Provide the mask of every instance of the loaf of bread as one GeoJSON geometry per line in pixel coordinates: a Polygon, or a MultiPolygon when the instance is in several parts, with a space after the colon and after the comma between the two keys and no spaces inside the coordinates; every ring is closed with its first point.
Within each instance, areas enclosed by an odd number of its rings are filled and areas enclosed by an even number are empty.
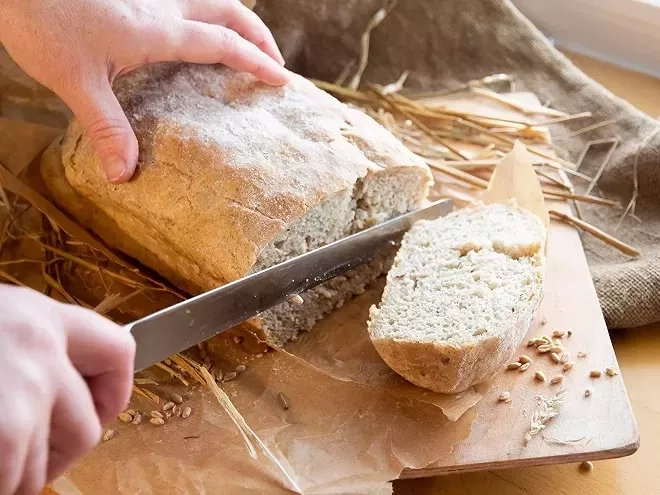
{"type": "Polygon", "coordinates": [[[541,299],[545,262],[544,251],[546,235],[544,226],[537,216],[516,206],[495,204],[460,210],[438,220],[418,222],[404,237],[401,247],[388,274],[386,287],[379,307],[371,307],[369,329],[372,341],[384,361],[396,372],[414,384],[441,393],[459,392],[494,375],[509,359],[527,332],[535,310],[541,299]]]}
{"type": "MultiPolygon", "coordinates": [[[[77,120],[72,122],[65,135],[51,146],[42,159],[42,174],[55,202],[112,246],[149,266],[191,295],[206,291],[318,247],[405,212],[418,208],[424,201],[433,178],[426,165],[372,118],[343,104],[297,75],[287,86],[277,88],[264,85],[251,76],[220,67],[183,64],[152,64],[119,79],[114,89],[138,137],[140,152],[137,175],[125,185],[111,185],[103,174],[100,161],[77,120]]],[[[254,321],[272,343],[280,345],[313,326],[315,322],[384,272],[388,260],[381,259],[304,295],[304,305],[286,304],[270,311],[254,321]]]]}

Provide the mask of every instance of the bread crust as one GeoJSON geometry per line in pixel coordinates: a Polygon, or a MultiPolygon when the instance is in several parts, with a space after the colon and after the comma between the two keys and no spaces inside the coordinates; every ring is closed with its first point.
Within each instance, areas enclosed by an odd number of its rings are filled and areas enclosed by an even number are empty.
{"type": "Polygon", "coordinates": [[[55,141],[42,160],[42,174],[55,201],[110,245],[132,256],[192,294],[206,291],[247,275],[264,248],[298,219],[335,194],[355,188],[356,184],[372,175],[397,169],[414,170],[424,197],[432,180],[428,167],[371,118],[344,105],[300,76],[294,76],[290,84],[281,88],[267,87],[251,76],[215,66],[180,64],[153,64],[119,79],[114,89],[139,139],[140,155],[136,176],[128,183],[116,187],[106,180],[98,157],[79,123],[73,120],[63,138],[55,141]]]}
{"type": "MultiPolygon", "coordinates": [[[[373,327],[376,323],[379,308],[373,305],[370,310],[369,333],[373,343],[382,358],[392,370],[415,385],[440,393],[458,393],[493,376],[511,357],[526,334],[543,295],[543,280],[545,265],[544,247],[545,235],[537,245],[527,247],[534,249],[534,253],[523,250],[513,254],[532,258],[534,266],[540,268],[540,275],[536,283],[530,285],[530,289],[524,302],[516,307],[512,317],[499,328],[494,329],[487,337],[479,337],[465,344],[451,344],[445,341],[432,342],[407,339],[377,337],[373,327]]],[[[460,215],[467,211],[474,211],[489,207],[479,203],[475,208],[456,211],[450,215],[460,215]]],[[[534,215],[519,207],[509,204],[509,208],[524,212],[528,215],[534,215]]],[[[540,220],[534,217],[538,222],[538,226],[544,231],[540,220]]]]}
{"type": "Polygon", "coordinates": [[[522,311],[518,311],[518,317],[507,325],[507,330],[487,339],[476,341],[467,346],[459,345],[455,346],[432,342],[419,342],[397,339],[371,339],[374,345],[382,358],[392,370],[415,385],[437,392],[447,394],[461,392],[492,377],[511,357],[527,332],[534,314],[542,297],[542,289],[533,294],[532,300],[522,311]]]}

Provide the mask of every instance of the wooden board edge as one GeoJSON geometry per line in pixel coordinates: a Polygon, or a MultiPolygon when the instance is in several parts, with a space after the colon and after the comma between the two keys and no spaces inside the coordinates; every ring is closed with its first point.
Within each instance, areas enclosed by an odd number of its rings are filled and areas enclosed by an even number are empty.
{"type": "Polygon", "coordinates": [[[631,441],[621,446],[601,451],[572,453],[548,457],[529,458],[512,461],[507,460],[459,466],[449,466],[434,468],[407,469],[402,472],[399,479],[410,479],[431,477],[472,472],[508,469],[512,468],[531,467],[560,464],[575,463],[585,461],[593,461],[627,457],[637,452],[640,446],[640,437],[638,428],[635,422],[635,434],[631,441]]]}

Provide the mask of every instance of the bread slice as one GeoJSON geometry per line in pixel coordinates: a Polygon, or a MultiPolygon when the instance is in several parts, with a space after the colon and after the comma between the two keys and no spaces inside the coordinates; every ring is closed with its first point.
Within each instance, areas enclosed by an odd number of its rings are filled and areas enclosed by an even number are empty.
{"type": "MultiPolygon", "coordinates": [[[[63,137],[44,154],[41,171],[52,196],[58,204],[109,244],[147,265],[192,295],[209,290],[420,206],[425,199],[433,179],[427,166],[378,123],[358,110],[351,109],[298,75],[286,87],[274,88],[259,83],[254,77],[221,67],[180,64],[153,64],[119,78],[114,89],[139,140],[140,152],[137,175],[130,182],[117,186],[108,183],[102,171],[100,161],[78,122],[74,120],[63,137]]],[[[307,295],[303,306],[288,304],[252,321],[273,344],[283,344],[364,287],[386,269],[387,260],[380,260],[351,274],[341,286],[334,282],[307,295]]]]}
{"type": "Polygon", "coordinates": [[[438,220],[418,222],[404,237],[401,247],[388,274],[386,287],[379,307],[371,307],[369,329],[372,341],[384,361],[396,372],[414,384],[441,393],[457,393],[490,377],[504,365],[524,337],[542,295],[545,259],[544,250],[546,235],[544,226],[537,216],[514,205],[495,204],[460,210],[438,220]]]}

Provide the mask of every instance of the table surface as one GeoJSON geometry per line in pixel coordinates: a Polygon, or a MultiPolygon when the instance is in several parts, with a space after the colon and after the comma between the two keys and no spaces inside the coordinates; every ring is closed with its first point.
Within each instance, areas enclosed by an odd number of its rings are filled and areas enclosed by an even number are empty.
{"type": "MultiPolygon", "coordinates": [[[[594,462],[594,471],[584,472],[575,464],[501,470],[412,480],[399,481],[395,483],[395,495],[417,494],[426,495],[457,494],[520,495],[526,494],[541,495],[575,494],[586,495],[600,495],[654,493],[660,493],[660,395],[658,389],[660,374],[660,323],[640,329],[616,330],[611,332],[612,341],[638,424],[641,437],[641,446],[638,452],[632,456],[615,460],[594,462]]],[[[660,79],[630,71],[580,55],[567,53],[576,65],[615,94],[626,99],[651,116],[660,117],[660,79]]]]}

